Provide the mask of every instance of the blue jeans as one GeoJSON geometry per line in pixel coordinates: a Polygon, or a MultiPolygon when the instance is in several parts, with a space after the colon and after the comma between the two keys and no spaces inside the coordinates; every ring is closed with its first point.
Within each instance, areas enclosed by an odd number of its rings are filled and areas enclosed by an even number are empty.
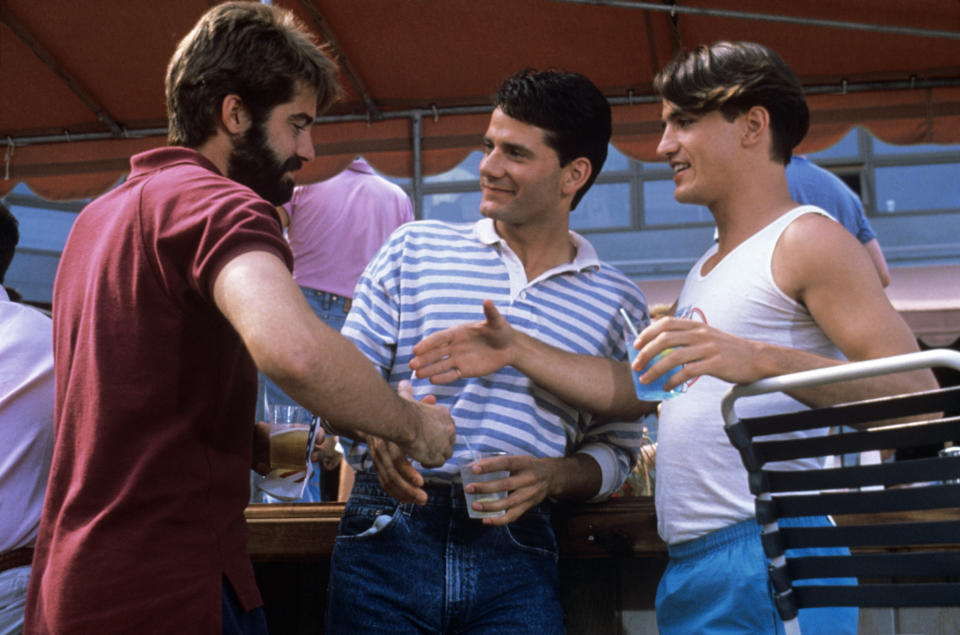
{"type": "MultiPolygon", "coordinates": [[[[347,316],[345,309],[346,298],[306,287],[301,287],[303,294],[316,315],[333,329],[339,331],[342,327],[347,316]]],[[[257,421],[268,421],[269,406],[274,404],[299,405],[264,374],[258,373],[257,421]]],[[[307,484],[302,497],[294,502],[318,502],[324,499],[321,486],[323,467],[316,463],[310,479],[307,484]]],[[[325,497],[335,499],[336,495],[325,497]]],[[[258,501],[256,502],[271,502],[270,500],[258,501]]]]}
{"type": "MultiPolygon", "coordinates": [[[[784,634],[784,627],[775,608],[772,588],[767,571],[767,561],[760,539],[760,528],[755,519],[749,519],[684,543],[669,546],[670,561],[658,587],[656,599],[656,618],[660,635],[699,633],[719,634],[724,633],[784,634]]],[[[829,607],[799,610],[800,629],[805,633],[829,633],[833,635],[857,635],[859,609],[853,607],[829,607]]],[[[783,519],[779,522],[785,526],[822,526],[830,521],[822,517],[783,519]]],[[[849,554],[849,550],[841,548],[819,548],[787,551],[796,555],[824,555],[849,554]]],[[[857,584],[856,578],[830,580],[836,584],[857,584]]],[[[802,580],[798,585],[811,582],[802,580]]]]}
{"type": "Polygon", "coordinates": [[[541,504],[507,527],[489,527],[467,516],[461,485],[427,484],[428,501],[424,507],[398,503],[381,489],[374,474],[358,473],[341,521],[331,563],[326,616],[328,634],[383,633],[464,633],[549,634],[565,632],[563,610],[559,595],[557,541],[550,522],[548,505],[541,504]]]}
{"type": "Polygon", "coordinates": [[[224,578],[222,582],[222,635],[267,635],[268,631],[263,607],[258,607],[248,612],[244,611],[230,583],[224,578]]]}
{"type": "Polygon", "coordinates": [[[24,613],[27,588],[31,569],[30,565],[8,569],[0,573],[0,635],[11,635],[21,633],[24,625],[24,613]]]}

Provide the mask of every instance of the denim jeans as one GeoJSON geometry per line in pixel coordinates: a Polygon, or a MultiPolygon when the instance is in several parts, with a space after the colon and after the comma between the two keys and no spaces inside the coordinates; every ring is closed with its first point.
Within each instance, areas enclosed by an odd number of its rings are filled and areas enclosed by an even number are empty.
{"type": "Polygon", "coordinates": [[[224,578],[222,584],[221,604],[222,608],[222,635],[267,635],[268,631],[263,607],[258,607],[248,612],[244,611],[229,581],[224,578]]]}
{"type": "MultiPolygon", "coordinates": [[[[304,296],[316,315],[333,329],[340,331],[348,314],[344,311],[345,298],[306,287],[301,287],[304,296]]],[[[260,372],[258,378],[257,421],[268,421],[269,406],[275,404],[298,405],[292,398],[287,395],[271,380],[260,372]]],[[[333,496],[324,496],[321,489],[322,466],[314,465],[314,470],[301,498],[297,502],[318,502],[325,499],[336,500],[335,491],[333,496]]],[[[255,502],[272,502],[266,495],[262,501],[256,495],[260,492],[253,491],[255,502]]],[[[259,479],[253,476],[253,485],[259,479]]]]}
{"type": "Polygon", "coordinates": [[[21,633],[23,629],[25,602],[31,567],[28,565],[9,569],[0,573],[0,635],[12,635],[21,633]]]}
{"type": "Polygon", "coordinates": [[[327,632],[332,634],[377,633],[461,633],[548,634],[565,632],[562,604],[559,597],[557,541],[550,522],[549,505],[542,504],[506,527],[489,527],[467,516],[461,485],[426,484],[429,499],[425,507],[398,503],[381,489],[374,474],[358,473],[341,521],[332,558],[327,601],[327,632]]]}

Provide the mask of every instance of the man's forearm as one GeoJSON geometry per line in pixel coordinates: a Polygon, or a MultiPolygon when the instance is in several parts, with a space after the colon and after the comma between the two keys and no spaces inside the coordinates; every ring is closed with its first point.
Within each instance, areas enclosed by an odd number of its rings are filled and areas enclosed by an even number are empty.
{"type": "Polygon", "coordinates": [[[382,437],[406,446],[418,432],[416,416],[412,405],[398,396],[352,343],[317,318],[279,259],[269,253],[256,251],[240,255],[225,266],[215,281],[214,294],[218,306],[240,335],[258,368],[296,401],[329,421],[342,432],[349,434],[358,431],[382,437]]]}
{"type": "Polygon", "coordinates": [[[368,359],[351,343],[317,319],[311,340],[306,341],[301,354],[305,358],[292,366],[282,362],[269,364],[264,359],[261,369],[295,400],[316,413],[321,413],[335,431],[350,436],[371,435],[380,437],[404,446],[410,443],[416,433],[414,413],[411,404],[398,396],[382,378],[368,359]]]}
{"type": "MultiPolygon", "coordinates": [[[[902,373],[828,384],[793,390],[788,393],[802,403],[810,407],[822,407],[840,403],[858,401],[892,395],[935,389],[938,383],[930,370],[920,370],[902,373]]],[[[847,362],[828,358],[808,352],[776,346],[761,346],[757,361],[763,368],[763,376],[770,377],[801,371],[840,365],[847,362]]]]}
{"type": "Polygon", "coordinates": [[[587,355],[571,353],[551,346],[517,331],[514,342],[513,366],[540,386],[556,395],[572,406],[606,418],[630,421],[638,419],[654,409],[654,404],[637,400],[631,371],[627,362],[587,355]]]}
{"type": "Polygon", "coordinates": [[[587,454],[576,453],[569,456],[555,459],[543,459],[553,463],[548,496],[559,500],[574,501],[583,501],[591,499],[599,493],[602,482],[601,468],[595,460],[587,454]]]}

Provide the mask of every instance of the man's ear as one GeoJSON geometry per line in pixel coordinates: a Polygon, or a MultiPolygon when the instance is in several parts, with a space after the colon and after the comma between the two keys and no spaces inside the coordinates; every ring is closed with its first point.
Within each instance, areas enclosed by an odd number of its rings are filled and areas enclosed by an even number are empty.
{"type": "Polygon", "coordinates": [[[564,177],[562,183],[562,193],[567,196],[573,196],[587,181],[592,173],[592,167],[590,161],[585,157],[579,157],[574,159],[564,167],[564,177]]]}
{"type": "Polygon", "coordinates": [[[250,116],[240,96],[235,94],[227,94],[221,102],[220,123],[230,135],[235,135],[240,134],[246,131],[250,124],[250,116]]]}
{"type": "Polygon", "coordinates": [[[770,115],[768,110],[762,106],[753,106],[742,115],[743,127],[742,142],[745,147],[753,146],[762,140],[770,130],[770,115]]]}

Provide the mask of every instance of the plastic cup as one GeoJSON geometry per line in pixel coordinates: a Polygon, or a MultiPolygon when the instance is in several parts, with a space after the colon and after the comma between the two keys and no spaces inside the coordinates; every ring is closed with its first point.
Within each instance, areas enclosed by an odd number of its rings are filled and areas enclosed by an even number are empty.
{"type": "Polygon", "coordinates": [[[272,470],[283,469],[305,470],[309,459],[308,443],[309,445],[312,414],[307,410],[299,406],[283,405],[272,405],[270,409],[270,465],[272,470]]]}
{"type": "MultiPolygon", "coordinates": [[[[674,348],[668,348],[660,353],[640,371],[633,371],[635,390],[637,398],[643,401],[661,401],[673,398],[683,393],[684,388],[682,384],[669,391],[664,390],[664,386],[671,376],[679,370],[679,366],[668,370],[654,381],[649,384],[642,384],[639,377],[663,357],[671,352],[674,348]]],[[[627,340],[628,357],[632,366],[639,353],[633,345],[635,337],[628,335],[627,340]]]]}
{"type": "MultiPolygon", "coordinates": [[[[505,498],[509,493],[505,491],[490,493],[471,494],[466,491],[466,486],[471,483],[478,483],[508,478],[510,475],[509,471],[499,471],[477,474],[471,470],[476,461],[471,461],[461,466],[460,471],[469,518],[477,519],[502,516],[506,513],[505,510],[493,511],[480,511],[473,509],[473,502],[489,502],[505,498]]],[[[505,452],[493,452],[489,453],[476,453],[476,459],[505,455],[505,452]]]]}

